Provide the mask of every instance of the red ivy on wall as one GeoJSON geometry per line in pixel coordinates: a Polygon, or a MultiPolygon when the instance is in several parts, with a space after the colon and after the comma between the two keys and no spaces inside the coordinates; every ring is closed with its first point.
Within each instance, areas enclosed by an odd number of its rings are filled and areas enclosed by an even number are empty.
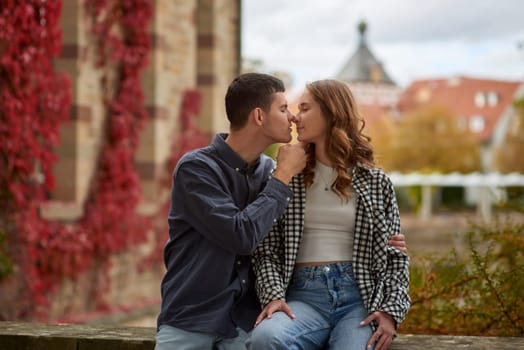
{"type": "MultiPolygon", "coordinates": [[[[127,250],[129,247],[145,241],[151,228],[149,219],[136,213],[136,208],[142,197],[139,177],[134,167],[134,160],[138,144],[139,133],[148,115],[143,104],[144,98],[140,83],[140,74],[147,67],[150,48],[149,24],[153,11],[152,0],[116,1],[104,0],[86,0],[85,7],[90,18],[98,54],[97,64],[103,71],[116,73],[113,83],[106,74],[101,80],[106,108],[105,142],[102,147],[92,192],[85,208],[85,215],[81,221],[79,229],[86,239],[84,263],[90,263],[94,258],[103,268],[107,288],[109,284],[109,259],[115,253],[127,250]]],[[[100,287],[93,291],[99,306],[103,306],[104,289],[100,287]]]]}
{"type": "MultiPolygon", "coordinates": [[[[69,79],[52,68],[53,59],[59,56],[61,41],[59,21],[61,10],[61,0],[4,0],[0,5],[0,228],[0,239],[7,234],[9,251],[19,269],[17,275],[25,277],[26,288],[20,291],[19,303],[26,308],[10,318],[47,319],[49,294],[66,278],[76,278],[96,263],[103,268],[106,289],[109,285],[108,273],[110,256],[144,241],[151,230],[156,234],[158,246],[140,267],[145,268],[162,261],[161,251],[166,238],[165,217],[169,203],[165,204],[154,217],[148,218],[138,215],[135,209],[142,197],[139,178],[134,168],[139,132],[148,116],[143,105],[143,95],[140,83],[140,74],[146,66],[150,47],[148,28],[153,11],[152,0],[119,1],[105,0],[84,0],[96,44],[98,65],[102,71],[112,73],[103,76],[101,81],[106,109],[103,143],[91,192],[84,209],[84,215],[78,222],[66,223],[47,221],[40,216],[39,209],[53,185],[52,165],[56,159],[52,149],[59,143],[59,125],[67,120],[71,100],[69,79]]],[[[195,89],[184,93],[180,114],[181,125],[180,132],[174,139],[172,155],[166,164],[169,175],[182,154],[191,149],[208,144],[209,136],[199,131],[194,122],[199,112],[200,94],[195,89]]],[[[98,307],[104,307],[104,288],[98,286],[92,290],[98,307]]],[[[169,177],[164,184],[168,189],[171,185],[169,177]]]]}
{"type": "Polygon", "coordinates": [[[40,276],[42,252],[54,233],[50,225],[39,218],[39,206],[53,186],[52,165],[55,158],[52,148],[58,144],[60,123],[67,119],[71,99],[69,82],[66,76],[55,71],[51,62],[60,53],[61,33],[59,27],[60,1],[3,0],[0,9],[0,186],[0,229],[8,234],[9,248],[20,258],[18,262],[26,277],[28,289],[21,297],[29,298],[28,311],[35,304],[45,304],[45,298],[42,292],[49,289],[48,282],[40,276]]]}
{"type": "MultiPolygon", "coordinates": [[[[52,165],[55,158],[53,147],[57,145],[60,123],[68,118],[68,111],[71,101],[69,82],[65,76],[53,70],[52,61],[60,53],[61,35],[59,21],[62,1],[8,0],[0,6],[0,95],[0,189],[0,230],[8,232],[11,254],[16,255],[29,289],[26,298],[27,311],[18,316],[33,318],[46,318],[47,296],[65,277],[74,278],[91,266],[94,259],[107,267],[111,255],[144,241],[150,227],[148,219],[137,215],[135,209],[141,198],[140,183],[134,167],[134,158],[138,143],[138,134],[147,115],[143,105],[143,96],[140,84],[140,73],[146,66],[150,47],[148,30],[152,12],[152,0],[118,1],[89,0],[85,2],[98,46],[98,64],[117,73],[114,84],[110,85],[106,76],[103,80],[106,108],[105,142],[102,148],[92,193],[86,204],[83,218],[78,223],[62,224],[43,220],[39,214],[39,207],[53,186],[52,165]],[[35,314],[35,307],[42,312],[35,314]]],[[[103,304],[103,289],[96,288],[96,301],[103,304]]]]}

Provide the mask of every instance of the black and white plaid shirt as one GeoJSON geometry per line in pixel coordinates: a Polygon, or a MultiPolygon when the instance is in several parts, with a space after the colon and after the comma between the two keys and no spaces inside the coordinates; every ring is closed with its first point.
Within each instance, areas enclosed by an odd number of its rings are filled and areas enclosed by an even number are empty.
{"type": "MultiPolygon", "coordinates": [[[[357,203],[352,265],[364,304],[369,312],[382,311],[388,313],[395,319],[397,327],[405,318],[411,302],[408,292],[409,284],[409,257],[399,250],[390,246],[388,242],[391,236],[400,233],[400,218],[394,190],[392,182],[382,170],[376,168],[370,169],[361,166],[353,167],[352,178],[353,187],[358,194],[357,203]]],[[[292,275],[303,231],[306,191],[301,174],[294,177],[290,185],[295,194],[283,216],[275,223],[270,233],[258,247],[253,256],[254,268],[256,279],[256,291],[263,306],[274,300],[285,299],[286,291],[292,275]]]]}

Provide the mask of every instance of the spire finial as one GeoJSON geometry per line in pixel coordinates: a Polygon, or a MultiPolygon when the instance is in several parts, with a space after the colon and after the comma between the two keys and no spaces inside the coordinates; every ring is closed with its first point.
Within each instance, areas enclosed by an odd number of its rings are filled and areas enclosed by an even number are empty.
{"type": "Polygon", "coordinates": [[[365,20],[361,20],[358,24],[358,31],[360,32],[361,36],[364,36],[367,29],[367,24],[365,20]]]}
{"type": "Polygon", "coordinates": [[[358,30],[362,36],[365,34],[366,34],[366,29],[368,29],[368,25],[365,20],[360,20],[362,21],[358,22],[358,30]]]}
{"type": "Polygon", "coordinates": [[[365,44],[365,36],[367,29],[367,25],[366,21],[362,20],[358,23],[358,30],[360,34],[360,42],[361,44],[365,44]]]}

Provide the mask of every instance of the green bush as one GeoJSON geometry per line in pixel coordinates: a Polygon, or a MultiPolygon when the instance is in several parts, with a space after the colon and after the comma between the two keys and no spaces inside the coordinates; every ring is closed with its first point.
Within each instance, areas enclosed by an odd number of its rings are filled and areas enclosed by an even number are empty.
{"type": "Polygon", "coordinates": [[[281,144],[276,143],[271,145],[264,151],[264,154],[276,160],[276,157],[278,153],[278,150],[281,145],[281,144]]]}
{"type": "Polygon", "coordinates": [[[441,256],[427,256],[413,259],[411,270],[411,289],[412,307],[400,330],[403,333],[476,335],[483,336],[524,336],[524,223],[496,222],[494,229],[474,226],[467,234],[468,254],[461,256],[457,251],[453,250],[441,256]]]}
{"type": "Polygon", "coordinates": [[[524,213],[524,187],[519,186],[517,187],[507,187],[506,190],[507,198],[505,202],[499,206],[503,209],[515,211],[519,212],[524,213]]]}

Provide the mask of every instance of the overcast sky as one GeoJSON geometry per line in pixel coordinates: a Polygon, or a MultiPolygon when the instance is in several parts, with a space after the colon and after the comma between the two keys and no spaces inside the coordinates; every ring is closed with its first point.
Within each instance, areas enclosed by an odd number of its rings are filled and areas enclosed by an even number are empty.
{"type": "Polygon", "coordinates": [[[445,77],[458,75],[509,80],[524,80],[524,0],[242,0],[242,53],[245,58],[261,60],[267,72],[282,71],[289,73],[295,81],[291,90],[300,90],[304,83],[317,79],[334,77],[357,48],[358,42],[357,24],[364,19],[368,25],[367,38],[368,46],[398,85],[405,86],[416,79],[445,77]]]}

